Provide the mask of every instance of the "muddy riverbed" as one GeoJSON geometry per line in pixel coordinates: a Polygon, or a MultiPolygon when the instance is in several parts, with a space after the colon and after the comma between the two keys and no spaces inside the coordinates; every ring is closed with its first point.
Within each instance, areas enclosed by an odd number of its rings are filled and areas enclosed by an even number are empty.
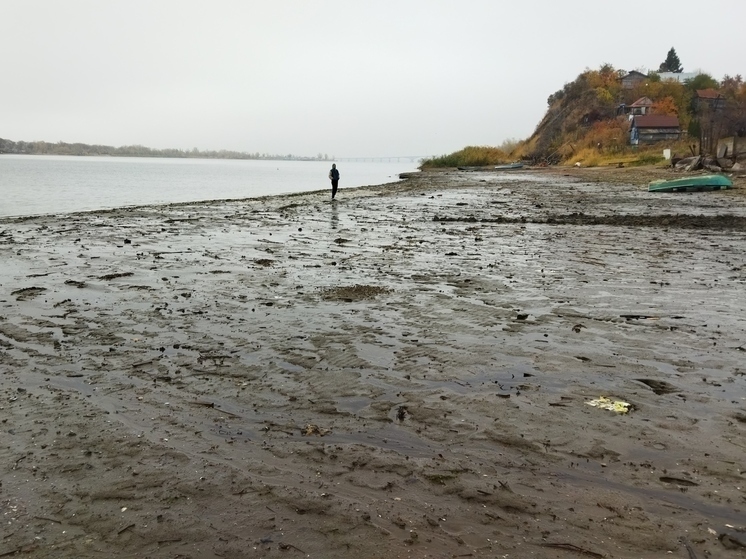
{"type": "Polygon", "coordinates": [[[644,557],[746,557],[746,200],[743,185],[731,191],[650,195],[643,175],[574,170],[564,172],[445,172],[426,174],[395,185],[342,191],[334,204],[325,192],[263,199],[124,209],[92,213],[0,220],[0,454],[0,556],[41,557],[259,558],[644,557]],[[629,403],[626,414],[587,405],[602,396],[629,403]]]}

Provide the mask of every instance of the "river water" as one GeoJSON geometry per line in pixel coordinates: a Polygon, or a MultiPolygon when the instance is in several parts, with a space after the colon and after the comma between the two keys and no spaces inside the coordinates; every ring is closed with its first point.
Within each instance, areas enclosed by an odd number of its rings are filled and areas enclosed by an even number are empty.
{"type": "MultiPolygon", "coordinates": [[[[129,206],[222,199],[237,199],[311,191],[330,188],[327,176],[332,162],[315,161],[227,160],[8,155],[0,155],[0,216],[24,216],[41,214],[64,213],[129,206]]],[[[399,162],[342,162],[337,164],[341,175],[339,196],[343,196],[345,188],[382,184],[398,180],[399,173],[416,170],[417,162],[403,160],[399,162]]]]}

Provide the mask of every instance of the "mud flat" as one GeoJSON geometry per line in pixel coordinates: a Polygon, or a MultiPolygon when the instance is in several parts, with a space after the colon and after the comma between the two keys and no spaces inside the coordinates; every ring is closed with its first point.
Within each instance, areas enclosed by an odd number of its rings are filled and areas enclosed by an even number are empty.
{"type": "Polygon", "coordinates": [[[741,188],[720,192],[651,195],[640,179],[580,172],[434,173],[384,187],[344,190],[333,204],[326,192],[263,199],[123,209],[103,212],[0,220],[0,511],[0,556],[41,557],[259,558],[534,557],[696,558],[746,557],[746,199],[741,188]],[[602,396],[631,404],[626,414],[587,405],[602,396]]]}

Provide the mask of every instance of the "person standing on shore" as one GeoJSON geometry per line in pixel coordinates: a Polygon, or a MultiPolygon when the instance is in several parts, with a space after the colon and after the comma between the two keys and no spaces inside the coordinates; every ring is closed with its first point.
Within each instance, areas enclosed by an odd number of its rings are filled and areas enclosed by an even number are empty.
{"type": "Polygon", "coordinates": [[[337,168],[336,169],[336,164],[332,164],[332,168],[329,172],[329,179],[331,180],[332,190],[331,198],[334,200],[338,189],[338,185],[340,174],[337,168]]]}

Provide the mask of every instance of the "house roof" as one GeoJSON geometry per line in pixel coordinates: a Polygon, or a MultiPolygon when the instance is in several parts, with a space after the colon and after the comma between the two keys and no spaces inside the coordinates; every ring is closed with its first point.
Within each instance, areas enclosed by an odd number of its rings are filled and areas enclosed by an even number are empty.
{"type": "Polygon", "coordinates": [[[719,92],[712,88],[700,90],[696,90],[697,97],[704,99],[717,99],[723,96],[719,92]]]}
{"type": "Polygon", "coordinates": [[[648,107],[653,105],[653,101],[649,98],[645,96],[640,98],[630,105],[632,107],[648,107]]]}
{"type": "Polygon", "coordinates": [[[621,78],[621,79],[634,78],[646,78],[648,77],[644,74],[635,70],[633,70],[621,78]]]}
{"type": "Polygon", "coordinates": [[[634,119],[633,125],[638,128],[679,128],[679,121],[676,116],[662,115],[643,115],[641,116],[636,116],[634,119]]]}

